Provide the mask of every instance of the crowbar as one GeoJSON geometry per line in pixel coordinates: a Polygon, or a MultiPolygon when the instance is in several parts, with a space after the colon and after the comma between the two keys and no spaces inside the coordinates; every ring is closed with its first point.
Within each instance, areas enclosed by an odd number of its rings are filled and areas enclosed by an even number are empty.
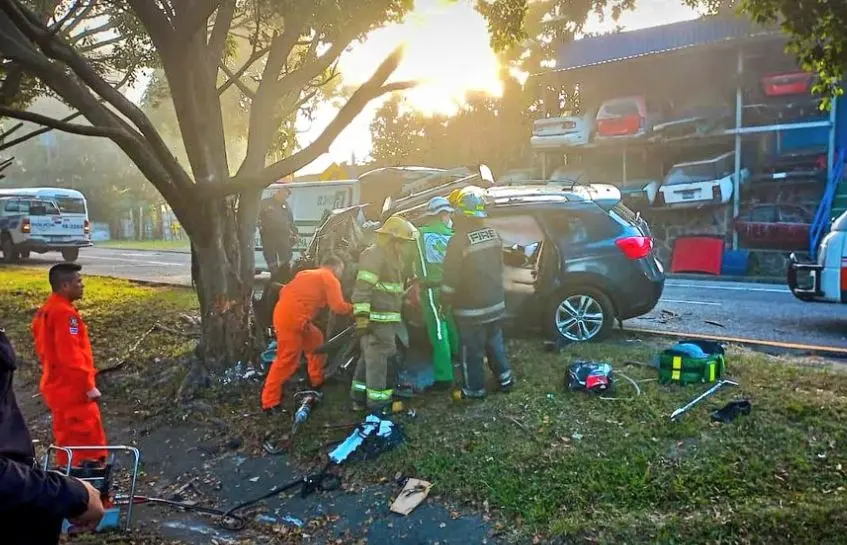
{"type": "Polygon", "coordinates": [[[738,382],[724,379],[719,380],[710,388],[697,397],[693,399],[688,403],[682,407],[675,410],[670,418],[673,422],[682,415],[687,412],[696,405],[705,399],[713,395],[725,385],[738,386],[738,382]]]}

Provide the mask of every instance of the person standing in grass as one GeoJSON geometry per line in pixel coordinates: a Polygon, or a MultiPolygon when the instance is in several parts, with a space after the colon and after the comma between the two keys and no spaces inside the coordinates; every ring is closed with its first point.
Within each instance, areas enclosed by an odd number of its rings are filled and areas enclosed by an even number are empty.
{"type": "MultiPolygon", "coordinates": [[[[40,389],[46,403],[52,414],[54,441],[59,446],[107,446],[106,437],[98,404],[101,394],[95,383],[96,370],[87,327],[73,303],[83,298],[84,286],[80,272],[82,266],[72,263],[63,263],[51,267],[48,278],[53,292],[37,313],[32,323],[32,329],[37,356],[42,366],[40,389]]],[[[74,452],[72,463],[75,467],[84,463],[99,465],[104,463],[107,455],[106,450],[88,450],[74,452]]],[[[67,465],[67,454],[61,450],[57,455],[59,465],[67,465]]]]}

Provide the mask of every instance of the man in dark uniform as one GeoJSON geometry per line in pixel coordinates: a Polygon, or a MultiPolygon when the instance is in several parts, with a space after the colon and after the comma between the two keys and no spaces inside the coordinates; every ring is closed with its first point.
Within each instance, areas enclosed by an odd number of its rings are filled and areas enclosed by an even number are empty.
{"type": "Polygon", "coordinates": [[[451,310],[458,326],[463,348],[462,368],[464,377],[463,396],[467,398],[480,398],[486,395],[484,380],[484,362],[486,357],[501,390],[508,391],[514,386],[515,382],[505,350],[501,322],[506,310],[503,283],[502,241],[496,231],[484,224],[483,219],[487,217],[484,190],[473,185],[462,189],[456,197],[457,211],[455,222],[455,233],[447,245],[441,289],[442,306],[451,310]]]}
{"type": "Polygon", "coordinates": [[[13,376],[16,365],[15,352],[3,331],[0,327],[0,524],[1,542],[5,545],[54,545],[58,543],[63,519],[71,520],[77,528],[92,529],[97,527],[104,513],[99,491],[87,483],[52,472],[45,472],[35,466],[35,454],[28,429],[16,401],[13,390],[13,376]]]}
{"type": "Polygon", "coordinates": [[[292,252],[299,236],[291,210],[286,202],[291,192],[289,188],[283,187],[275,192],[273,196],[263,199],[260,205],[259,226],[264,256],[272,279],[282,282],[286,282],[290,279],[292,252]]]}

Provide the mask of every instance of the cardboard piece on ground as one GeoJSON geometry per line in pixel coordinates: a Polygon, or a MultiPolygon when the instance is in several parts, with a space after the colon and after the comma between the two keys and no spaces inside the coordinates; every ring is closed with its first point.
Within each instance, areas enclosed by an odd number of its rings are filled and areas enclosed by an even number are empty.
{"type": "Polygon", "coordinates": [[[409,478],[406,484],[391,506],[390,511],[406,516],[411,513],[427,496],[432,486],[429,482],[413,478],[409,478]]]}

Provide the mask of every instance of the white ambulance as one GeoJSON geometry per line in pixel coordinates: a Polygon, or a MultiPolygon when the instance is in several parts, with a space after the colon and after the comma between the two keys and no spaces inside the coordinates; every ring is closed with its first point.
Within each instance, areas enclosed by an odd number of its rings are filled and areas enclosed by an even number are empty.
{"type": "MultiPolygon", "coordinates": [[[[361,196],[359,180],[345,180],[275,183],[265,189],[262,195],[263,199],[271,196],[280,188],[284,186],[292,190],[287,202],[294,217],[295,224],[299,233],[299,240],[293,252],[295,261],[308,246],[317,228],[331,211],[337,209],[359,204],[361,196]]],[[[255,262],[256,272],[268,272],[267,265],[262,250],[262,242],[258,228],[255,234],[255,262]]]]}
{"type": "Polygon", "coordinates": [[[829,233],[824,237],[818,250],[816,263],[807,263],[799,262],[796,256],[792,253],[787,275],[787,280],[790,290],[798,299],[809,302],[847,303],[847,212],[837,218],[833,223],[829,233]]]}

